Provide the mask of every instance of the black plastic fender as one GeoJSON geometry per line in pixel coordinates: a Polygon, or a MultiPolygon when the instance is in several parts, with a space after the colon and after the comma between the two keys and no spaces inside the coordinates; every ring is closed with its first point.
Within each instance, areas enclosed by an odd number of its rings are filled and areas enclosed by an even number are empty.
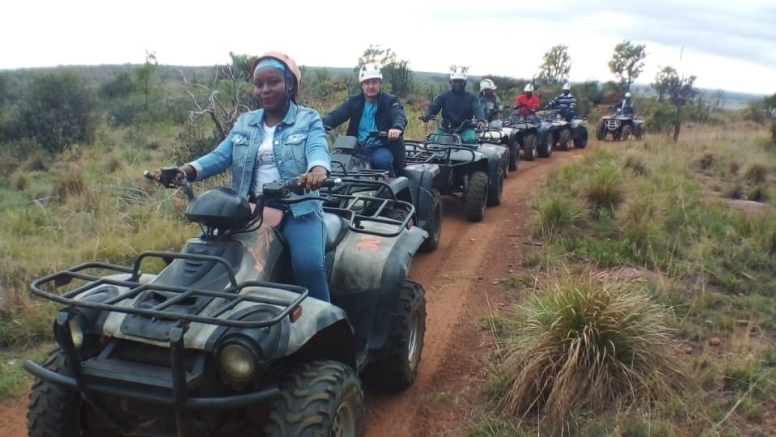
{"type": "Polygon", "coordinates": [[[433,180],[440,172],[439,165],[425,163],[423,164],[412,164],[405,167],[405,176],[409,179],[413,200],[413,204],[416,210],[416,225],[427,230],[427,225],[433,213],[427,207],[431,201],[431,191],[433,187],[433,180]]]}
{"type": "Polygon", "coordinates": [[[499,168],[503,169],[506,168],[506,160],[508,156],[508,149],[504,146],[492,144],[482,144],[479,149],[487,159],[487,170],[489,181],[489,186],[493,187],[494,185],[498,183],[498,172],[499,168]]]}

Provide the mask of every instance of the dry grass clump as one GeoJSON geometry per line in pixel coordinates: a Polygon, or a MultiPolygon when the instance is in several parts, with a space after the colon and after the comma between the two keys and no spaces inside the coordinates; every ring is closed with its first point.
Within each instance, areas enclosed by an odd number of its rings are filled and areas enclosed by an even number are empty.
{"type": "Polygon", "coordinates": [[[688,383],[687,371],[675,355],[673,332],[667,326],[664,308],[656,304],[645,294],[635,292],[618,283],[605,284],[592,281],[571,281],[564,286],[558,285],[553,290],[535,295],[517,309],[510,332],[505,333],[505,348],[499,371],[502,388],[498,406],[502,413],[522,417],[539,409],[546,421],[562,421],[577,411],[592,411],[624,404],[639,406],[654,400],[669,397],[688,383]]]}

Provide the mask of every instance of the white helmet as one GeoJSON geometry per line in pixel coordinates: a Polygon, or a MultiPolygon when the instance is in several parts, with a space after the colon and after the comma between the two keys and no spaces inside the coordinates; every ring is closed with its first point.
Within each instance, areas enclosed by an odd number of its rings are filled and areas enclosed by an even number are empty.
{"type": "Polygon", "coordinates": [[[534,88],[532,84],[531,83],[527,83],[529,84],[526,84],[523,91],[529,93],[530,93],[534,91],[534,88]]]}
{"type": "Polygon", "coordinates": [[[571,87],[569,83],[568,82],[566,83],[562,86],[562,90],[564,91],[569,90],[570,92],[571,88],[571,87]]]}
{"type": "Polygon", "coordinates": [[[480,90],[485,90],[487,89],[494,90],[494,92],[497,88],[493,81],[489,79],[483,79],[480,83],[480,90]]]}
{"type": "Polygon", "coordinates": [[[450,77],[450,81],[455,80],[461,80],[466,81],[467,79],[467,75],[463,68],[459,67],[455,67],[451,72],[450,77]]]}
{"type": "Polygon", "coordinates": [[[626,92],[625,94],[625,98],[631,98],[631,94],[630,92],[626,92]]]}
{"type": "Polygon", "coordinates": [[[376,64],[365,64],[360,68],[359,75],[359,82],[363,82],[370,79],[377,79],[382,80],[383,78],[380,67],[376,64]]]}

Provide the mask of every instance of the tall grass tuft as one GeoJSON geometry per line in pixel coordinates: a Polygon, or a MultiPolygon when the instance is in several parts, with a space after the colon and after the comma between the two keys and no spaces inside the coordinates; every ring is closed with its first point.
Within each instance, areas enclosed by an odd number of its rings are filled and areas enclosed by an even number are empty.
{"type": "Polygon", "coordinates": [[[539,199],[534,203],[533,208],[538,227],[539,233],[545,237],[559,234],[567,231],[571,231],[584,221],[585,217],[585,206],[574,197],[564,194],[550,194],[539,199]]]}
{"type": "Polygon", "coordinates": [[[585,281],[571,280],[565,286],[557,285],[553,290],[535,295],[518,308],[513,318],[513,332],[507,332],[500,369],[501,391],[498,401],[498,409],[505,414],[526,418],[529,413],[542,412],[545,420],[562,422],[578,411],[594,411],[618,405],[640,406],[650,401],[667,397],[688,384],[687,371],[675,357],[673,332],[667,327],[664,308],[654,303],[644,294],[630,290],[620,283],[601,283],[590,279],[585,281]]]}

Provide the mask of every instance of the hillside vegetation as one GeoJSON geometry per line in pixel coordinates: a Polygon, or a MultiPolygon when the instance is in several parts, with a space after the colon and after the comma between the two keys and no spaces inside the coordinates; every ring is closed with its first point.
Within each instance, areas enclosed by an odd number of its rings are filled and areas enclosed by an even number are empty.
{"type": "Polygon", "coordinates": [[[749,122],[733,121],[723,128],[692,125],[677,144],[653,137],[644,142],[600,145],[580,160],[552,173],[534,200],[535,237],[544,247],[523,260],[528,272],[507,277],[505,282],[525,297],[513,311],[482,321],[497,339],[498,348],[490,358],[489,407],[500,413],[473,427],[470,436],[559,435],[670,436],[772,436],[776,395],[776,304],[775,286],[776,219],[776,141],[765,128],[749,122]]]}

